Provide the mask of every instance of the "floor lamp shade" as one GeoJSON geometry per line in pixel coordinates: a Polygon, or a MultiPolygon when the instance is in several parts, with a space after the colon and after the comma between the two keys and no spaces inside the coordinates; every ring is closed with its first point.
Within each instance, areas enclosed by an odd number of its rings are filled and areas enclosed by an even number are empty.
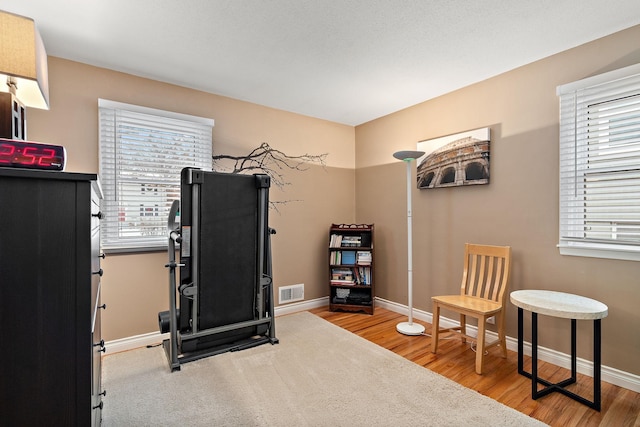
{"type": "Polygon", "coordinates": [[[407,235],[408,249],[407,253],[408,267],[408,321],[397,324],[396,327],[397,331],[406,335],[421,335],[425,329],[422,325],[413,322],[413,295],[412,255],[412,207],[411,194],[412,190],[411,179],[411,162],[421,157],[426,153],[419,151],[400,151],[393,154],[394,158],[404,161],[406,163],[407,179],[407,235]]]}

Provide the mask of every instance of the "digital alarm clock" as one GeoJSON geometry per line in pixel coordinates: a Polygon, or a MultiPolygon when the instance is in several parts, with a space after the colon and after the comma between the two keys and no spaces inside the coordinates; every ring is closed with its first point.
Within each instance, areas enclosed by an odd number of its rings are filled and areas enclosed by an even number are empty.
{"type": "Polygon", "coordinates": [[[37,169],[60,171],[64,170],[66,159],[66,149],[62,146],[26,141],[0,138],[0,167],[5,167],[37,169]]]}

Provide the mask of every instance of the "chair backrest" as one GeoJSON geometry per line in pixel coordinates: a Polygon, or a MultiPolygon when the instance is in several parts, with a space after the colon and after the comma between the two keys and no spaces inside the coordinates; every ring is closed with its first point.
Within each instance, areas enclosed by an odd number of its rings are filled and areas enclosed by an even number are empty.
{"type": "Polygon", "coordinates": [[[465,253],[464,268],[461,289],[461,294],[490,300],[504,304],[504,301],[509,280],[511,259],[511,247],[507,246],[495,246],[471,244],[467,243],[465,246],[465,253]]]}

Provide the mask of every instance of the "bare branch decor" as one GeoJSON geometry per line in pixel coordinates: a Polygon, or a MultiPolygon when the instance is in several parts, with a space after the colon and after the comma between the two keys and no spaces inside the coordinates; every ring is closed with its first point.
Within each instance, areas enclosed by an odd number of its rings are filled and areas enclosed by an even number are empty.
{"type": "MultiPolygon", "coordinates": [[[[326,165],[326,159],[328,153],[317,155],[309,154],[305,154],[298,156],[290,156],[279,150],[273,148],[267,143],[263,142],[260,146],[252,150],[249,154],[239,156],[223,155],[213,155],[213,170],[222,169],[227,169],[223,166],[221,167],[220,163],[226,160],[234,163],[230,173],[265,173],[270,177],[273,184],[282,190],[287,185],[291,184],[285,180],[283,171],[288,170],[304,171],[308,169],[308,164],[319,164],[324,168],[326,165]]],[[[276,202],[270,201],[271,204],[277,211],[276,204],[288,203],[290,201],[276,202]]]]}

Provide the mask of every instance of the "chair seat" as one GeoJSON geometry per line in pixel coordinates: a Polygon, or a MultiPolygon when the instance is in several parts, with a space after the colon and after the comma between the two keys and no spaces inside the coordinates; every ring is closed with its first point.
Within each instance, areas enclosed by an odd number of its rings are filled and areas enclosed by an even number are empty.
{"type": "Polygon", "coordinates": [[[447,306],[458,309],[462,308],[469,313],[474,313],[480,315],[491,314],[499,312],[502,308],[502,306],[499,302],[492,301],[477,297],[465,295],[445,295],[443,296],[436,296],[432,297],[433,302],[438,302],[442,307],[446,308],[447,306]]]}

